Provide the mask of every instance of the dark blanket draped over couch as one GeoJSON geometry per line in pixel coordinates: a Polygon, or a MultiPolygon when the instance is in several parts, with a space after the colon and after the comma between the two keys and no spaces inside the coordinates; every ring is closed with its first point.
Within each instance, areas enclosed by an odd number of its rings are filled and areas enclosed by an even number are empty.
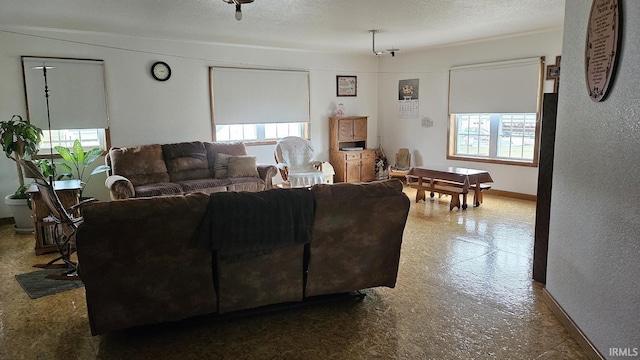
{"type": "Polygon", "coordinates": [[[312,189],[273,189],[255,197],[242,193],[221,193],[217,196],[196,192],[187,195],[140,198],[92,203],[83,208],[84,221],[77,234],[77,247],[80,275],[85,285],[89,321],[93,335],[129,327],[183,319],[199,315],[224,313],[279,303],[299,302],[313,296],[339,293],[381,286],[395,287],[403,232],[409,209],[409,200],[402,190],[402,184],[398,179],[362,184],[315,185],[312,189]],[[210,239],[214,235],[219,216],[221,221],[223,239],[206,245],[220,250],[211,250],[198,246],[199,231],[203,226],[210,239]],[[255,205],[255,211],[274,212],[256,220],[254,211],[244,209],[255,205]],[[259,250],[244,258],[244,250],[259,250]],[[286,244],[278,242],[275,236],[286,237],[286,244]],[[263,200],[276,203],[259,205],[263,200]],[[233,254],[233,260],[221,252],[233,254]],[[275,238],[264,239],[267,233],[275,238]],[[236,240],[241,246],[234,249],[236,240]]]}
{"type": "Polygon", "coordinates": [[[273,189],[255,193],[249,192],[237,192],[215,193],[211,194],[207,210],[199,227],[198,238],[199,246],[206,249],[218,251],[220,255],[231,257],[237,257],[241,255],[251,256],[269,253],[282,247],[300,244],[307,244],[311,242],[314,217],[314,196],[310,190],[300,189],[273,189]]]}

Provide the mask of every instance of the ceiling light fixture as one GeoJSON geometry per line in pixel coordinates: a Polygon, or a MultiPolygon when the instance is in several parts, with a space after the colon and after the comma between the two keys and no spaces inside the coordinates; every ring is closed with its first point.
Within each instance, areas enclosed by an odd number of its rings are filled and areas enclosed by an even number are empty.
{"type": "Polygon", "coordinates": [[[382,55],[384,55],[388,53],[393,57],[394,57],[396,52],[400,50],[401,49],[395,48],[388,49],[385,51],[377,51],[375,48],[375,34],[379,32],[379,30],[368,30],[370,31],[368,32],[372,34],[372,49],[373,53],[377,56],[382,55]]]}
{"type": "Polygon", "coordinates": [[[241,4],[246,4],[251,3],[255,0],[222,0],[225,2],[229,4],[234,4],[236,9],[235,13],[235,17],[239,22],[242,18],[241,4]]]}

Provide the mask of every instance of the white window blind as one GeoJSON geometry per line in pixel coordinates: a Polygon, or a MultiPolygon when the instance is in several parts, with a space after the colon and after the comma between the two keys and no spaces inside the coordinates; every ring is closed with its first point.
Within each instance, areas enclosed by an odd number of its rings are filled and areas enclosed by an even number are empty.
{"type": "Polygon", "coordinates": [[[529,58],[528,59],[512,60],[465,66],[454,67],[450,69],[449,114],[475,113],[538,113],[538,100],[541,83],[541,58],[529,58]]]}
{"type": "Polygon", "coordinates": [[[213,116],[216,125],[233,124],[295,123],[309,121],[309,73],[305,71],[296,71],[211,67],[210,71],[212,91],[213,116]]]}
{"type": "Polygon", "coordinates": [[[48,58],[23,57],[23,70],[26,92],[29,120],[33,124],[44,129],[48,129],[44,78],[42,66],[53,67],[52,69],[47,69],[47,82],[49,90],[49,102],[52,130],[67,129],[83,129],[108,128],[107,97],[105,87],[103,60],[87,60],[48,58]]]}

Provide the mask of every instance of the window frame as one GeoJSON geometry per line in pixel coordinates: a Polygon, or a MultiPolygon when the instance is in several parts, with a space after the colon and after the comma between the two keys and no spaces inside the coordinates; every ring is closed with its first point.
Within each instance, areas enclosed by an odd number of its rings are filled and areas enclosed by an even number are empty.
{"type": "MultiPolygon", "coordinates": [[[[457,114],[449,114],[449,119],[447,131],[447,159],[452,160],[457,160],[484,163],[533,167],[537,167],[539,162],[539,153],[541,126],[541,114],[539,110],[536,114],[536,126],[534,134],[534,145],[533,160],[523,160],[504,158],[481,156],[476,156],[464,154],[456,154],[457,144],[456,117],[457,114]]],[[[499,136],[496,135],[496,141],[499,141],[499,136]]],[[[490,141],[493,140],[490,136],[490,141]]]]}
{"type": "MultiPolygon", "coordinates": [[[[235,142],[239,141],[243,142],[247,146],[273,145],[275,145],[282,138],[274,139],[267,139],[245,140],[218,140],[216,126],[239,125],[254,125],[258,127],[264,127],[265,123],[243,124],[224,124],[218,125],[214,123],[213,126],[213,141],[220,142],[235,142]]],[[[309,122],[300,122],[302,129],[302,137],[307,140],[310,140],[309,131],[309,122]]],[[[260,135],[261,131],[258,128],[256,132],[260,135]]],[[[276,125],[281,123],[268,123],[276,125]]]]}
{"type": "MultiPolygon", "coordinates": [[[[540,57],[538,84],[538,89],[536,103],[536,125],[534,139],[534,151],[532,160],[523,160],[493,157],[477,156],[462,154],[456,154],[457,144],[456,117],[457,114],[448,112],[449,118],[447,129],[447,147],[446,158],[449,160],[456,160],[483,163],[532,167],[538,167],[539,162],[540,138],[542,123],[542,103],[544,78],[545,56],[540,57]]],[[[519,113],[516,111],[504,112],[505,114],[519,113]]],[[[469,114],[474,112],[468,111],[469,114]]],[[[475,113],[481,114],[486,112],[475,113]]]]}
{"type": "MultiPolygon", "coordinates": [[[[211,135],[212,141],[228,142],[241,141],[247,146],[274,145],[282,138],[274,139],[269,139],[259,138],[255,140],[217,140],[217,126],[232,125],[254,125],[259,127],[263,127],[267,124],[281,124],[298,123],[302,124],[302,137],[308,140],[310,139],[310,123],[311,119],[310,108],[310,75],[308,70],[283,69],[271,68],[229,67],[227,66],[209,66],[209,90],[211,118],[211,135]],[[253,122],[242,124],[227,123],[219,124],[216,119],[214,92],[214,71],[217,70],[257,71],[266,74],[272,73],[276,74],[280,72],[285,73],[298,73],[303,74],[306,78],[306,83],[305,87],[306,91],[306,112],[305,121],[300,121],[296,122],[290,121],[286,121],[278,122],[280,116],[275,117],[275,121],[270,121],[265,123],[253,122]]],[[[259,129],[256,128],[256,134],[265,133],[259,129]]]]}
{"type": "MultiPolygon", "coordinates": [[[[45,158],[49,159],[53,157],[55,159],[62,159],[62,157],[53,147],[52,149],[46,148],[40,148],[37,154],[36,154],[31,157],[36,160],[45,158]]],[[[105,156],[108,152],[111,147],[110,130],[109,128],[98,128],[104,131],[104,145],[103,151],[101,156],[105,156]]],[[[86,151],[96,147],[82,147],[86,151]]],[[[61,130],[67,130],[65,129],[58,129],[61,130]]],[[[47,128],[42,130],[48,130],[47,128]]],[[[70,145],[68,148],[72,148],[70,145]]]]}

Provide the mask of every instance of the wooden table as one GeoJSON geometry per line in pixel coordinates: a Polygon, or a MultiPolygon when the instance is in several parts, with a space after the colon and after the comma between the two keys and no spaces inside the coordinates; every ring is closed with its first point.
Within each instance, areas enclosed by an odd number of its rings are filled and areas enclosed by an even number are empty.
{"type": "Polygon", "coordinates": [[[462,210],[467,208],[467,194],[470,190],[474,190],[474,200],[475,206],[479,206],[482,201],[482,191],[490,187],[487,183],[494,182],[487,171],[474,169],[433,165],[434,166],[416,167],[410,169],[407,175],[407,183],[418,190],[416,197],[416,202],[426,199],[425,190],[429,190],[432,198],[435,192],[452,195],[452,200],[450,206],[450,210],[457,206],[460,207],[459,198],[456,200],[459,195],[463,196],[462,210]]]}
{"type": "MultiPolygon", "coordinates": [[[[35,254],[40,255],[45,253],[58,251],[55,241],[54,235],[55,228],[54,223],[43,220],[50,215],[50,211],[43,201],[36,184],[34,182],[26,192],[30,193],[32,204],[33,218],[35,226],[35,254]]],[[[79,190],[81,189],[80,180],[64,180],[54,181],[54,188],[63,205],[68,208],[78,203],[79,199],[79,190]]]]}

